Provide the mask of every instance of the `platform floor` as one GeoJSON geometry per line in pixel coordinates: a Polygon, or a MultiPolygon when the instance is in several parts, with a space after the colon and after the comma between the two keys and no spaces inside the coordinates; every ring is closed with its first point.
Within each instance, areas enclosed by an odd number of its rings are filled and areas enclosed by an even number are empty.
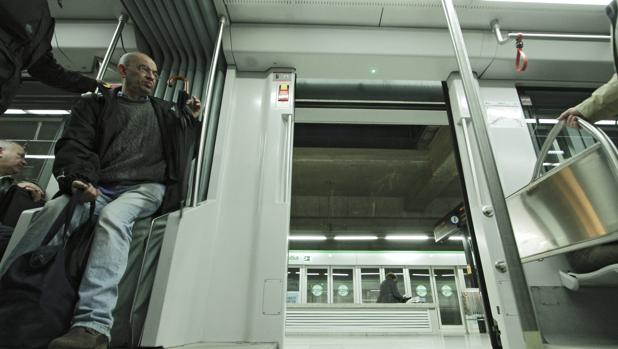
{"type": "Polygon", "coordinates": [[[490,349],[491,347],[489,336],[485,334],[473,334],[469,335],[429,335],[407,336],[327,336],[304,337],[290,336],[286,337],[284,349],[382,349],[386,348],[391,349],[408,349],[412,348],[421,349],[490,349]]]}

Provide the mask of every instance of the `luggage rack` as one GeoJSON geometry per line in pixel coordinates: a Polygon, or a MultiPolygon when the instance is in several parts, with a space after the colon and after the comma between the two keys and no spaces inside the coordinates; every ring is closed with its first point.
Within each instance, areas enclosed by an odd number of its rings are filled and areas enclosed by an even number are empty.
{"type": "Polygon", "coordinates": [[[549,134],[540,152],[530,183],[506,199],[520,256],[523,263],[618,240],[618,155],[618,151],[606,134],[584,120],[579,119],[579,125],[593,136],[597,141],[594,145],[543,174],[541,172],[546,155],[564,126],[564,121],[557,123],[549,134]]]}

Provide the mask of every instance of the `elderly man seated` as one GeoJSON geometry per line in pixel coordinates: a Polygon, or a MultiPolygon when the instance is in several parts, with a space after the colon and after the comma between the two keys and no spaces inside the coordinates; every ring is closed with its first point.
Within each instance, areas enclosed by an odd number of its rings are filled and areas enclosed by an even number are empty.
{"type": "MultiPolygon", "coordinates": [[[[194,119],[187,123],[182,122],[175,104],[151,96],[158,76],[156,63],[143,53],[127,53],[119,60],[118,69],[122,79],[122,87],[114,90],[101,89],[101,93],[84,97],[73,107],[70,119],[55,150],[54,174],[64,195],[48,202],[33,222],[27,234],[18,244],[10,257],[12,259],[39,246],[50,222],[56,218],[76,188],[83,190],[82,200],[84,204],[78,208],[71,224],[73,229],[87,219],[89,202],[96,202],[96,214],[98,218],[88,262],[79,289],[79,300],[76,305],[71,330],[49,344],[49,349],[108,349],[113,321],[112,314],[117,301],[118,285],[126,269],[134,221],[158,212],[163,213],[178,209],[182,200],[186,166],[193,154],[178,152],[179,144],[195,137],[199,123],[194,119]]],[[[193,96],[187,103],[188,113],[197,118],[200,108],[200,101],[193,96]]],[[[59,238],[51,243],[60,243],[59,238]]]]}

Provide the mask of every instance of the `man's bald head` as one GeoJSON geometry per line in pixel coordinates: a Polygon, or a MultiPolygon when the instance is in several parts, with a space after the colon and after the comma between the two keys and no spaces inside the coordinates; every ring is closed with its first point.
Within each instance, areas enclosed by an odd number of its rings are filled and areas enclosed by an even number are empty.
{"type": "Polygon", "coordinates": [[[119,65],[122,64],[124,65],[137,64],[141,63],[143,61],[147,61],[152,64],[156,66],[155,62],[147,55],[143,53],[139,52],[128,52],[121,56],[121,57],[118,63],[119,65]]]}
{"type": "Polygon", "coordinates": [[[139,99],[152,94],[158,75],[156,63],[146,54],[138,52],[131,52],[123,55],[118,64],[118,70],[122,79],[122,92],[131,99],[139,99]]]}

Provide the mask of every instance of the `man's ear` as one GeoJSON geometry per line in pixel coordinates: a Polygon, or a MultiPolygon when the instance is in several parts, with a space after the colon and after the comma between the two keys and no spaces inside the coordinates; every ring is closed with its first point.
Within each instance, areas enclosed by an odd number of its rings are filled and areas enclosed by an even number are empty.
{"type": "Polygon", "coordinates": [[[127,66],[124,64],[118,64],[118,71],[121,77],[124,78],[126,75],[127,70],[127,66]]]}

